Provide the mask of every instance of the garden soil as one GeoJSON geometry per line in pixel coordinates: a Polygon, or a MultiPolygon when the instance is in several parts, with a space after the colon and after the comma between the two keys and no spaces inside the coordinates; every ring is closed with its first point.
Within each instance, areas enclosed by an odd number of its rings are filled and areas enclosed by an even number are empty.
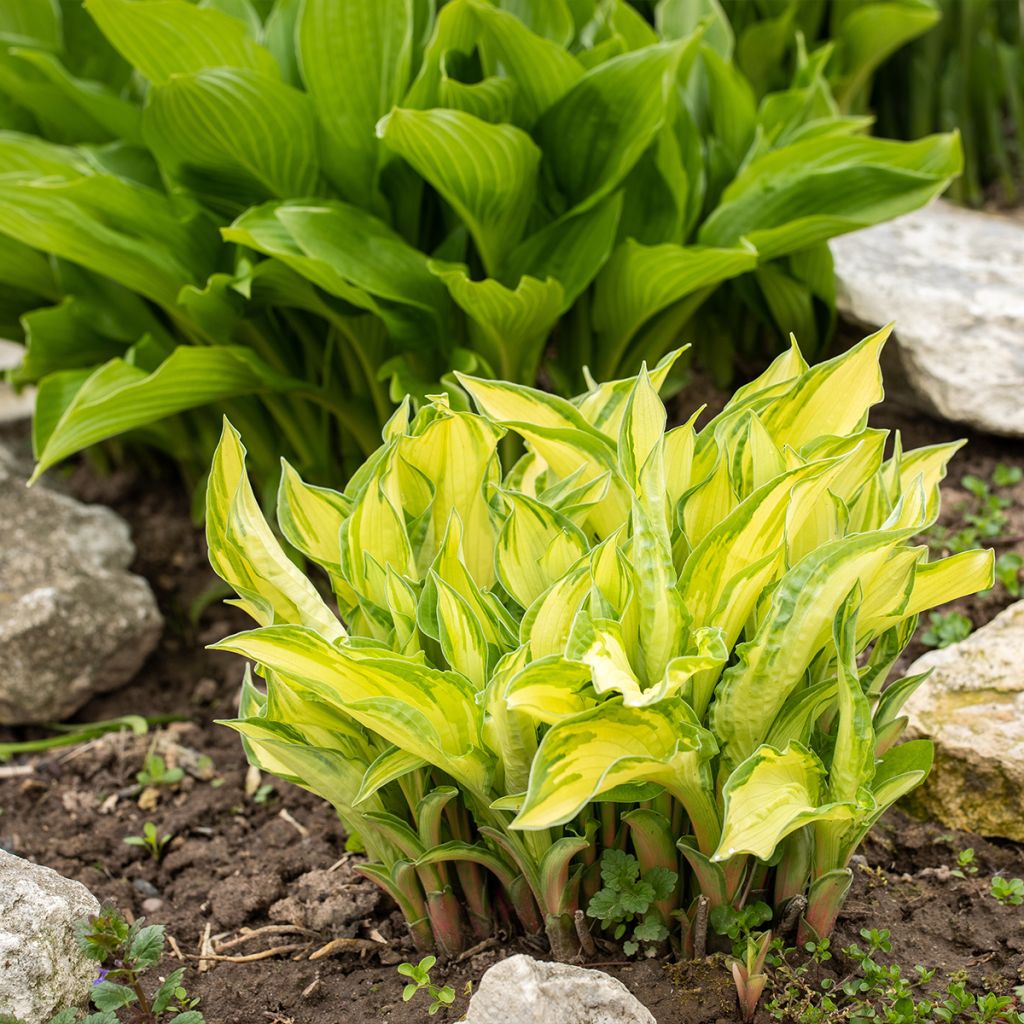
{"type": "MultiPolygon", "coordinates": [[[[130,522],[138,552],[135,570],[150,579],[168,623],[163,641],[132,685],[91,702],[76,718],[83,723],[129,713],[178,716],[181,720],[143,736],[122,734],[17,761],[19,773],[0,777],[0,846],[78,880],[126,913],[165,925],[171,941],[157,974],[185,965],[187,985],[211,1024],[420,1024],[427,1019],[424,995],[404,1004],[396,964],[415,957],[392,905],[358,874],[328,805],[297,788],[248,772],[235,733],[212,722],[232,716],[241,674],[241,660],[203,646],[248,625],[241,615],[217,602],[203,605],[212,583],[201,533],[192,525],[181,489],[119,472],[102,479],[81,464],[65,482],[83,500],[108,502],[130,522]],[[141,789],[135,776],[151,751],[186,771],[181,783],[141,789]],[[149,821],[170,838],[160,861],[124,841],[149,821]]],[[[917,963],[937,970],[936,981],[964,975],[972,986],[1007,993],[1024,981],[1024,907],[1001,907],[987,892],[992,873],[1024,878],[1024,848],[913,821],[897,811],[886,817],[860,852],[852,890],[832,944],[837,951],[857,939],[861,927],[890,930],[893,960],[910,975],[917,963]],[[975,849],[978,876],[958,879],[947,870],[967,847],[975,849]]],[[[739,1020],[731,977],[720,957],[694,964],[624,961],[620,954],[601,951],[595,962],[624,982],[663,1024],[714,1024],[739,1020]]],[[[945,490],[944,521],[955,526],[969,495],[957,483],[966,472],[988,478],[997,462],[1024,466],[1024,445],[977,437],[955,458],[945,490]]],[[[499,940],[457,963],[435,967],[433,979],[455,986],[457,1002],[431,1019],[452,1022],[464,1014],[469,990],[487,968],[513,950],[543,954],[522,942],[499,940]]],[[[956,428],[882,406],[872,423],[901,429],[908,447],[959,437],[956,428]]],[[[998,587],[988,595],[955,603],[978,627],[1012,600],[998,587]]],[[[1001,550],[1024,550],[1024,485],[1017,485],[1001,550]]],[[[39,731],[0,729],[0,740],[33,738],[39,731]]],[[[696,405],[697,387],[683,394],[679,413],[696,405]]],[[[721,402],[712,388],[699,385],[700,401],[721,402]]],[[[847,967],[840,953],[828,967],[841,975],[847,967]]]]}

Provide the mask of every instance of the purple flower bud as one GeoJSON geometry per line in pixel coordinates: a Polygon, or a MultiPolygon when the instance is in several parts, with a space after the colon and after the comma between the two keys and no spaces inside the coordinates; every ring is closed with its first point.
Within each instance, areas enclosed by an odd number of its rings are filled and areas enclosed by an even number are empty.
{"type": "Polygon", "coordinates": [[[103,983],[106,979],[109,972],[108,969],[100,968],[97,978],[94,980],[93,985],[95,986],[103,983]]]}

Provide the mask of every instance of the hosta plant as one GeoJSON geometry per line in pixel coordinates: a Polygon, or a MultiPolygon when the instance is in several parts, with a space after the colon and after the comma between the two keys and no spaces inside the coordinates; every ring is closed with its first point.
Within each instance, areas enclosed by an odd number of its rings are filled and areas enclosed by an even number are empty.
{"type": "Polygon", "coordinates": [[[0,320],[28,349],[16,379],[40,384],[34,430],[39,471],[90,445],[123,434],[163,447],[198,477],[208,464],[223,411],[244,431],[255,475],[267,482],[281,453],[315,482],[341,481],[373,450],[396,397],[449,391],[452,409],[469,407],[450,370],[532,383],[539,374],[564,394],[581,387],[584,362],[606,379],[661,358],[687,329],[703,340],[703,358],[727,374],[738,324],[799,330],[809,346],[829,331],[835,294],[828,238],[910,211],[937,194],[959,170],[959,140],[951,134],[905,144],[866,137],[864,119],[842,116],[822,72],[824,56],[801,54],[786,82],[760,99],[732,59],[726,23],[690,0],[663,0],[644,17],[623,0],[203,0],[3,0],[0,11],[0,320]],[[686,327],[717,286],[736,277],[743,284],[699,326],[686,327]]]}
{"type": "Polygon", "coordinates": [[[369,855],[360,870],[395,897],[419,946],[454,953],[498,927],[546,933],[557,956],[575,952],[574,916],[602,886],[602,852],[615,849],[636,857],[641,875],[676,879],[652,903],[674,946],[689,951],[698,895],[714,908],[766,900],[780,913],[805,895],[804,935],[828,935],[850,883],[849,859],[880,813],[927,776],[933,754],[928,740],[897,743],[905,724],[900,707],[923,677],[888,678],[922,610],[991,585],[992,552],[970,551],[934,561],[914,538],[937,518],[940,480],[956,443],[886,454],[887,432],[866,426],[868,409],[883,396],[877,360],[884,330],[831,361],[808,368],[795,344],[702,428],[694,417],[669,431],[659,391],[678,352],[633,378],[597,384],[571,402],[520,385],[461,377],[478,411],[458,411],[441,395],[411,417],[405,402],[384,429],[384,442],[341,492],[309,486],[286,463],[278,499],[279,532],[318,572],[312,580],[294,563],[262,516],[246,474],[239,433],[226,423],[211,473],[207,517],[211,561],[259,626],[216,645],[250,659],[263,683],[245,681],[236,728],[254,765],[324,796],[369,855]]]}

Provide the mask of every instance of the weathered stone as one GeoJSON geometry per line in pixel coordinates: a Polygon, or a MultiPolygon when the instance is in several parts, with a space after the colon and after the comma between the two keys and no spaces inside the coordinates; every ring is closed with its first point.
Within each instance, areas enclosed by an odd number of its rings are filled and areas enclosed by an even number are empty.
{"type": "Polygon", "coordinates": [[[970,211],[939,201],[910,215],[834,239],[831,243],[838,283],[838,309],[847,318],[874,329],[894,319],[896,332],[885,353],[887,393],[910,403],[923,411],[991,433],[1009,436],[1024,436],[1024,292],[1024,219],[970,211]]]}
{"type": "MultiPolygon", "coordinates": [[[[35,401],[35,389],[30,386],[17,392],[12,385],[0,379],[0,424],[26,421],[32,417],[35,401]]],[[[21,362],[24,352],[23,345],[0,338],[0,373],[13,369],[21,362]]]]}
{"type": "Polygon", "coordinates": [[[916,802],[930,814],[951,827],[1024,841],[1024,600],[1013,605],[961,643],[925,654],[909,670],[912,674],[933,668],[934,672],[909,700],[904,711],[909,717],[908,735],[932,737],[936,746],[935,766],[927,782],[915,795],[916,802]]]}
{"type": "Polygon", "coordinates": [[[560,963],[538,961],[526,955],[515,955],[491,967],[484,975],[470,1003],[465,1024],[622,1024],[656,1024],[654,1016],[628,990],[622,983],[601,971],[560,963]]]}
{"type": "Polygon", "coordinates": [[[38,723],[63,719],[81,707],[92,696],[115,688],[132,678],[156,644],[163,622],[147,581],[126,571],[134,553],[127,524],[108,508],[85,505],[40,485],[26,489],[24,468],[6,448],[0,447],[0,521],[4,528],[0,558],[0,724],[38,723]]]}
{"type": "Polygon", "coordinates": [[[92,984],[98,974],[98,964],[83,955],[74,938],[74,927],[77,921],[99,911],[99,903],[81,883],[67,879],[51,869],[33,864],[0,850],[0,1017],[7,1015],[29,1024],[45,1024],[56,1012],[69,1007],[85,1007],[92,984]]]}

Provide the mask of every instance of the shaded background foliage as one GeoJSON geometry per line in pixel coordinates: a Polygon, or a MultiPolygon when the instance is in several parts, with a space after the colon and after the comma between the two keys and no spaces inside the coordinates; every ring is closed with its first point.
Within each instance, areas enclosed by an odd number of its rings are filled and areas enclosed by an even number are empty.
{"type": "MultiPolygon", "coordinates": [[[[34,433],[40,471],[78,450],[121,435],[170,452],[193,483],[202,481],[223,411],[246,432],[255,476],[269,482],[282,452],[314,480],[335,480],[371,451],[397,398],[447,391],[454,405],[466,404],[451,370],[543,383],[568,395],[583,387],[583,365],[605,379],[626,374],[687,338],[718,380],[729,379],[736,356],[772,350],[793,330],[812,357],[824,349],[834,324],[834,282],[827,238],[911,210],[943,190],[960,169],[959,139],[948,134],[905,145],[872,138],[859,100],[879,59],[910,36],[902,20],[889,18],[871,48],[853,28],[857,4],[719,5],[712,0],[670,0],[633,6],[621,0],[394,0],[370,2],[211,0],[10,0],[0,15],[0,326],[28,347],[14,380],[39,384],[34,433]],[[807,42],[835,31],[836,47],[807,42]]],[[[935,16],[929,3],[864,5],[902,13],[916,28],[935,16]]]]}

